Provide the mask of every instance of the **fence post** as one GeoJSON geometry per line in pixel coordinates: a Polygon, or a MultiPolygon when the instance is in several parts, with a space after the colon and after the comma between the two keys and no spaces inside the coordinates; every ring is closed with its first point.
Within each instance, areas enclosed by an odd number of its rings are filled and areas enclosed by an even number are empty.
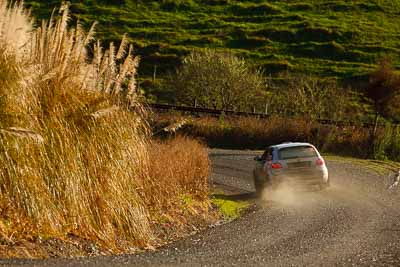
{"type": "Polygon", "coordinates": [[[269,106],[267,102],[265,105],[265,114],[268,115],[268,108],[269,106]]]}

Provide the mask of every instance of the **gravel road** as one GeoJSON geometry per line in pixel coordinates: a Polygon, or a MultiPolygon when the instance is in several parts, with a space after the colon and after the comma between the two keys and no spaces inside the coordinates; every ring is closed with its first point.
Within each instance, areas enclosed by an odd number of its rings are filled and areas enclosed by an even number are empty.
{"type": "Polygon", "coordinates": [[[389,184],[388,178],[379,176],[358,165],[333,161],[327,163],[330,173],[332,188],[321,192],[292,192],[286,188],[264,201],[254,199],[254,189],[251,177],[251,171],[254,164],[253,159],[256,152],[248,151],[210,150],[210,155],[213,165],[213,180],[215,185],[231,193],[231,198],[247,199],[256,203],[255,208],[241,218],[228,224],[213,227],[201,233],[154,252],[147,252],[142,254],[100,257],[70,260],[64,259],[52,259],[44,261],[0,261],[0,265],[23,266],[171,266],[179,265],[186,266],[310,266],[330,266],[335,265],[344,266],[400,266],[400,187],[390,191],[387,188],[389,184]]]}

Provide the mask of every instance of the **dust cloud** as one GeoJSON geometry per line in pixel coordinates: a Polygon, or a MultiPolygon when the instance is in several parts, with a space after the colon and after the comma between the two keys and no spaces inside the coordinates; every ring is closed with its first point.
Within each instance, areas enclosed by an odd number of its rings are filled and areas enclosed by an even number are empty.
{"type": "Polygon", "coordinates": [[[272,203],[278,204],[278,205],[283,207],[298,208],[308,208],[312,206],[318,202],[322,196],[321,193],[322,191],[299,189],[286,184],[282,184],[278,187],[273,189],[267,187],[263,192],[261,198],[262,203],[267,206],[272,203]]]}

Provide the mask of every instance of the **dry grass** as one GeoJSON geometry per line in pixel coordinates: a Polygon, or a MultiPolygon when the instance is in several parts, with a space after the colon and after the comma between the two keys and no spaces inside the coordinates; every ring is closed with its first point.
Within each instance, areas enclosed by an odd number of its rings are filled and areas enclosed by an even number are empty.
{"type": "Polygon", "coordinates": [[[151,167],[149,172],[152,183],[147,189],[146,200],[147,207],[151,207],[150,213],[155,231],[159,239],[168,239],[177,234],[193,232],[193,228],[197,228],[199,223],[204,225],[213,216],[209,209],[210,205],[208,197],[209,190],[208,185],[208,179],[211,169],[207,151],[202,143],[184,137],[179,137],[164,141],[157,141],[152,144],[150,151],[151,167]]]}
{"type": "MultiPolygon", "coordinates": [[[[132,105],[138,105],[134,100],[134,81],[122,93],[119,81],[129,78],[133,81],[137,63],[130,53],[119,64],[115,63],[119,56],[111,45],[109,50],[89,62],[86,50],[92,39],[93,30],[86,34],[78,24],[75,28],[68,28],[68,7],[63,5],[61,18],[51,20],[32,32],[25,30],[31,28],[26,14],[20,5],[8,7],[2,3],[0,13],[8,14],[2,24],[1,42],[2,104],[1,112],[2,116],[1,152],[0,156],[1,202],[2,218],[8,221],[1,229],[5,237],[26,237],[26,232],[61,235],[70,233],[108,242],[118,234],[124,235],[127,239],[143,244],[151,238],[148,216],[137,188],[149,177],[145,170],[148,163],[147,142],[147,131],[139,115],[126,110],[132,105]],[[23,36],[24,44],[16,46],[10,40],[15,21],[29,25],[16,29],[23,36]],[[108,116],[97,116],[115,105],[120,105],[119,109],[114,108],[108,116]],[[13,233],[22,220],[27,229],[13,233]],[[35,142],[33,136],[43,142],[35,142]]],[[[101,51],[96,43],[94,51],[101,51]]]]}
{"type": "Polygon", "coordinates": [[[333,154],[350,156],[362,158],[367,158],[370,152],[371,138],[371,129],[360,127],[353,126],[343,127],[331,127],[325,126],[323,130],[322,143],[322,147],[323,151],[333,153],[333,154]]]}
{"type": "Polygon", "coordinates": [[[202,116],[204,117],[192,117],[179,114],[154,114],[152,123],[155,128],[159,128],[170,123],[185,120],[189,123],[180,130],[187,135],[202,139],[206,143],[212,147],[239,149],[264,149],[270,145],[288,141],[311,142],[324,152],[333,153],[339,155],[343,155],[364,158],[372,157],[378,159],[382,159],[399,160],[400,134],[400,126],[390,124],[378,127],[373,146],[371,138],[372,129],[359,126],[351,126],[343,127],[331,125],[322,125],[305,117],[287,117],[273,116],[267,119],[261,119],[250,117],[219,117],[221,118],[202,116]]]}
{"type": "Polygon", "coordinates": [[[167,194],[164,199],[175,199],[185,194],[189,194],[193,197],[200,200],[204,200],[208,198],[208,179],[210,171],[210,164],[207,151],[201,143],[184,137],[179,137],[165,142],[155,141],[152,146],[150,152],[150,158],[152,163],[149,174],[154,183],[149,190],[151,198],[148,198],[149,205],[159,210],[163,210],[168,207],[169,203],[164,202],[164,200],[157,197],[161,194],[167,194]]]}
{"type": "Polygon", "coordinates": [[[182,194],[190,194],[204,200],[207,188],[208,162],[206,154],[198,144],[193,146],[201,155],[202,162],[185,152],[185,146],[178,147],[179,141],[188,145],[188,140],[180,140],[174,145],[156,145],[165,152],[154,161],[154,150],[151,146],[149,131],[142,115],[144,111],[137,99],[135,75],[139,59],[132,56],[132,47],[128,48],[125,39],[118,49],[112,44],[104,52],[99,43],[93,41],[94,27],[86,34],[78,23],[74,28],[69,25],[68,6],[63,6],[59,17],[42,23],[40,27],[32,31],[31,19],[19,3],[10,7],[5,0],[0,2],[0,242],[10,247],[22,240],[33,242],[39,238],[58,237],[62,239],[69,235],[91,240],[112,251],[123,251],[121,239],[128,242],[126,246],[145,246],[155,240],[152,214],[162,208],[161,214],[170,210],[162,204],[172,201],[182,194]],[[177,164],[178,157],[162,158],[171,149],[176,153],[186,153],[185,164],[177,164]],[[93,59],[88,57],[88,47],[94,51],[93,59]],[[169,172],[163,171],[168,160],[169,172]],[[179,172],[175,177],[174,170],[179,172]]]}
{"type": "Polygon", "coordinates": [[[232,117],[223,118],[219,118],[204,117],[193,120],[191,124],[185,128],[187,132],[199,138],[204,138],[210,146],[241,149],[263,149],[269,145],[287,141],[306,141],[313,136],[312,130],[313,124],[303,118],[282,118],[278,116],[274,116],[267,120],[263,119],[239,117],[237,118],[232,117]]]}

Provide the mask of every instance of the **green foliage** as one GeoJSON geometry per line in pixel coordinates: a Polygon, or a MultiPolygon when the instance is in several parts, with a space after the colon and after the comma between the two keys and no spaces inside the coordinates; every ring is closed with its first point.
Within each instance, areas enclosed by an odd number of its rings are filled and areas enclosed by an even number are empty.
{"type": "Polygon", "coordinates": [[[391,159],[396,161],[400,161],[400,125],[393,125],[387,122],[386,126],[381,129],[381,132],[376,139],[374,146],[374,159],[384,160],[391,159]]]}
{"type": "Polygon", "coordinates": [[[277,6],[267,3],[248,4],[244,4],[239,2],[239,3],[231,5],[230,8],[231,9],[233,14],[239,16],[249,16],[266,15],[277,14],[281,12],[281,11],[277,6]]]}
{"type": "Polygon", "coordinates": [[[237,57],[229,53],[221,53],[214,50],[205,50],[203,51],[195,51],[184,59],[183,64],[171,78],[169,84],[170,87],[175,89],[178,102],[188,105],[196,104],[202,107],[229,110],[250,110],[253,105],[262,98],[264,86],[264,79],[260,71],[251,69],[244,60],[237,57]]]}
{"type": "MultiPolygon", "coordinates": [[[[167,0],[122,0],[118,1],[106,0],[90,0],[84,1],[72,0],[72,9],[76,14],[74,18],[89,26],[95,20],[99,22],[98,31],[100,36],[107,41],[115,41],[121,39],[123,33],[128,32],[130,40],[135,42],[137,51],[142,57],[142,64],[138,74],[145,79],[152,78],[155,64],[158,70],[158,78],[165,78],[168,72],[180,65],[181,61],[194,48],[202,48],[231,49],[232,53],[245,57],[247,61],[264,68],[266,74],[288,69],[292,71],[326,77],[334,77],[346,80],[365,75],[375,68],[375,61],[384,54],[394,54],[394,65],[399,64],[398,50],[400,23],[400,2],[389,0],[354,1],[334,0],[306,0],[278,1],[256,0],[239,1],[235,0],[181,0],[177,1],[167,0]],[[286,62],[282,66],[276,62],[286,62]]],[[[51,10],[59,4],[60,0],[28,0],[25,4],[31,7],[34,15],[40,18],[48,18],[51,10]]]]}
{"type": "Polygon", "coordinates": [[[271,78],[268,85],[270,95],[269,102],[269,111],[275,114],[296,115],[308,116],[311,119],[318,119],[351,120],[355,120],[362,116],[364,112],[362,108],[352,105],[353,100],[351,96],[350,92],[338,86],[337,81],[333,79],[319,79],[315,77],[300,75],[295,76],[288,74],[283,74],[279,80],[271,78]]]}
{"type": "Polygon", "coordinates": [[[232,200],[222,195],[216,195],[218,196],[213,196],[211,200],[212,204],[216,206],[225,218],[225,219],[229,220],[233,220],[239,217],[242,211],[248,207],[249,203],[245,201],[238,201],[232,200]]]}

